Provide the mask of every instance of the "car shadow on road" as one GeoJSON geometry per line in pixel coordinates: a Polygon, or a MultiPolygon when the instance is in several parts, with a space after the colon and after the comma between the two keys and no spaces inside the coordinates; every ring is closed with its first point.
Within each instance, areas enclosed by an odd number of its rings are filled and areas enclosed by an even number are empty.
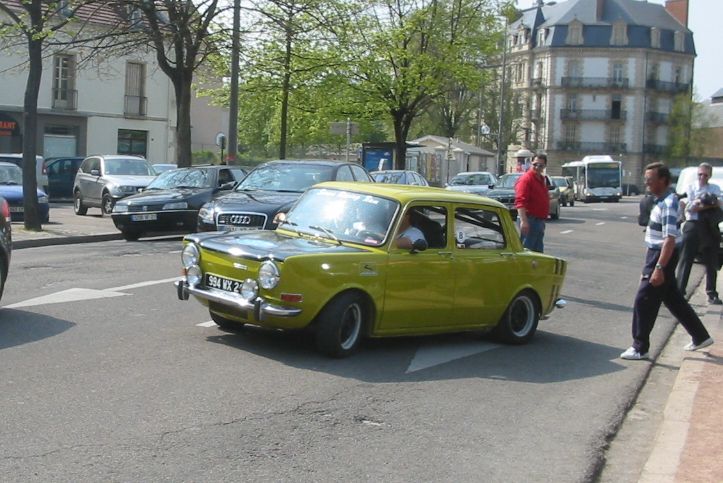
{"type": "Polygon", "coordinates": [[[308,332],[282,332],[248,327],[236,334],[223,334],[206,337],[209,342],[226,345],[285,365],[373,383],[480,378],[539,383],[549,383],[581,379],[623,370],[624,366],[615,361],[620,352],[619,348],[543,331],[538,331],[532,343],[522,346],[501,345],[492,339],[469,333],[453,334],[422,337],[406,337],[365,340],[357,352],[349,358],[341,359],[328,358],[316,352],[313,335],[308,332]],[[417,356],[435,351],[464,354],[451,360],[441,357],[438,362],[425,368],[411,370],[417,356]]]}
{"type": "Polygon", "coordinates": [[[33,342],[52,337],[64,332],[77,324],[68,321],[21,310],[8,309],[2,308],[0,311],[0,350],[33,342]]]}

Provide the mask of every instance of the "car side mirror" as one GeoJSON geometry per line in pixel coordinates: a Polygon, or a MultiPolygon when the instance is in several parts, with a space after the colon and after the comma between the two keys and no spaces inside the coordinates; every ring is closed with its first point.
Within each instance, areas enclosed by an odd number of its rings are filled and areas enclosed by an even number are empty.
{"type": "Polygon", "coordinates": [[[236,183],[235,181],[231,181],[225,183],[220,186],[220,190],[232,190],[236,183]]]}
{"type": "Polygon", "coordinates": [[[424,251],[428,248],[428,245],[425,239],[418,239],[414,241],[411,250],[412,254],[413,253],[424,251]]]}
{"type": "Polygon", "coordinates": [[[100,176],[100,171],[97,169],[92,169],[90,172],[91,175],[96,176],[100,176]]]}
{"type": "Polygon", "coordinates": [[[489,189],[493,189],[495,185],[493,184],[489,184],[488,187],[489,189]]]}

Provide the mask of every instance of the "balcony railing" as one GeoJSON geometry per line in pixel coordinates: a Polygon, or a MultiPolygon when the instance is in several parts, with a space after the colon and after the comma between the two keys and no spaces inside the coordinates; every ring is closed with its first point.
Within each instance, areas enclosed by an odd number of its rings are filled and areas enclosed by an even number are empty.
{"type": "Polygon", "coordinates": [[[130,116],[145,116],[147,111],[147,98],[140,96],[133,96],[125,95],[124,114],[130,116]]]}
{"type": "Polygon", "coordinates": [[[683,92],[687,92],[690,88],[690,84],[686,83],[663,81],[656,79],[647,79],[646,85],[648,88],[666,92],[677,93],[683,92]]]}
{"type": "Polygon", "coordinates": [[[668,123],[670,114],[666,113],[658,112],[653,112],[651,111],[646,113],[646,119],[651,122],[661,124],[668,123]]]}
{"type": "Polygon", "coordinates": [[[627,147],[626,143],[589,142],[579,142],[557,141],[557,149],[565,151],[574,151],[590,153],[623,153],[627,152],[627,147]]]}
{"type": "Polygon", "coordinates": [[[77,110],[77,90],[69,89],[65,89],[53,88],[52,107],[55,109],[77,110]]]}
{"type": "Polygon", "coordinates": [[[667,148],[665,145],[651,144],[644,144],[644,152],[650,154],[654,154],[661,155],[665,153],[667,148]]]}
{"type": "Polygon", "coordinates": [[[561,109],[560,114],[561,119],[566,120],[626,120],[626,111],[598,110],[585,109],[579,110],[561,109]]]}
{"type": "Polygon", "coordinates": [[[561,81],[563,87],[576,88],[628,88],[629,84],[628,78],[600,77],[562,77],[561,81]]]}

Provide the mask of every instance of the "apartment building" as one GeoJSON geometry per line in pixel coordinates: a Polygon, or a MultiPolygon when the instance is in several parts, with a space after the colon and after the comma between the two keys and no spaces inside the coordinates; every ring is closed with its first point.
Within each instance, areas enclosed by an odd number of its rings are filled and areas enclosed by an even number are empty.
{"type": "Polygon", "coordinates": [[[695,50],[692,33],[687,27],[688,0],[668,0],[665,6],[641,0],[572,0],[544,3],[540,0],[537,5],[525,11],[519,19],[510,25],[507,34],[507,71],[513,92],[519,95],[523,117],[519,120],[526,148],[548,153],[550,174],[560,174],[561,164],[592,154],[607,154],[623,161],[624,181],[642,185],[642,168],[649,162],[660,160],[667,144],[669,115],[676,95],[692,95],[695,50]]]}
{"type": "MultiPolygon", "coordinates": [[[[122,53],[95,57],[93,61],[86,61],[90,54],[88,47],[78,46],[61,50],[44,52],[43,73],[38,100],[38,121],[37,152],[45,157],[60,156],[83,156],[91,154],[110,153],[141,155],[156,163],[175,162],[175,106],[173,89],[168,77],[157,67],[154,51],[140,49],[122,53]]],[[[0,152],[21,152],[24,133],[23,116],[23,102],[27,73],[27,51],[24,45],[0,37],[0,152]]],[[[83,12],[79,12],[80,21],[88,21],[92,27],[99,28],[117,21],[124,12],[109,8],[86,12],[88,17],[83,19],[83,12]]],[[[7,21],[0,11],[0,22],[7,21]]],[[[20,0],[7,0],[16,3],[20,0]]]]}

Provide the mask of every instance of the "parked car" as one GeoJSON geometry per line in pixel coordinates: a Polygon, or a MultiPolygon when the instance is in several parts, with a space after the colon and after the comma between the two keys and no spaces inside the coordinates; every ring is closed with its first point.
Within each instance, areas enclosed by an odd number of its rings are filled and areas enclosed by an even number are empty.
{"type": "Polygon", "coordinates": [[[12,239],[11,216],[9,208],[9,203],[4,198],[0,197],[0,278],[0,300],[4,291],[4,287],[8,277],[12,248],[12,239]]]}
{"type": "MultiPolygon", "coordinates": [[[[36,155],[36,175],[37,187],[47,193],[48,185],[48,177],[43,168],[44,166],[44,159],[41,155],[36,155]]],[[[22,169],[23,167],[23,155],[20,153],[13,153],[7,154],[0,154],[0,162],[7,162],[15,164],[22,169]]]]}
{"type": "Polygon", "coordinates": [[[154,170],[157,174],[160,174],[166,171],[178,168],[179,167],[175,164],[167,163],[157,163],[152,165],[154,170]]]}
{"type": "Polygon", "coordinates": [[[553,184],[557,186],[560,190],[560,194],[559,201],[562,206],[574,206],[574,192],[573,181],[571,177],[557,176],[550,177],[553,184]]]}
{"type": "Polygon", "coordinates": [[[111,215],[115,225],[122,233],[126,240],[136,240],[145,233],[170,232],[194,232],[197,228],[198,213],[202,205],[218,195],[229,191],[247,174],[241,168],[230,166],[198,166],[194,167],[174,169],[161,173],[140,193],[126,197],[116,202],[111,215]]]}
{"type": "MultiPolygon", "coordinates": [[[[9,210],[12,221],[24,221],[24,198],[23,177],[22,170],[16,165],[12,163],[0,162],[0,197],[4,198],[9,205],[9,210]]],[[[38,208],[38,214],[42,223],[47,223],[49,220],[49,208],[48,195],[43,191],[37,188],[38,208]]]]}
{"type": "Polygon", "coordinates": [[[95,155],[84,159],[76,175],[73,188],[74,210],[77,215],[86,215],[88,207],[100,207],[103,214],[110,214],[116,202],[125,197],[138,192],[152,181],[156,175],[150,163],[145,159],[140,157],[124,155],[95,155]]]}
{"type": "Polygon", "coordinates": [[[265,163],[252,170],[232,192],[219,197],[203,206],[199,212],[198,223],[199,231],[266,229],[275,229],[280,219],[305,190],[320,182],[333,180],[348,181],[374,182],[368,172],[358,164],[352,163],[322,160],[279,160],[265,163]]]}
{"type": "Polygon", "coordinates": [[[641,194],[641,190],[639,188],[636,184],[628,183],[623,183],[622,186],[622,191],[623,195],[630,196],[636,196],[641,194]]]}
{"type": "Polygon", "coordinates": [[[384,170],[380,171],[375,171],[370,173],[375,182],[385,183],[413,185],[422,186],[429,186],[428,181],[420,174],[414,171],[408,170],[384,170]]]}
{"type": "MultiPolygon", "coordinates": [[[[523,173],[509,173],[501,176],[497,184],[484,195],[502,203],[510,209],[513,220],[517,220],[517,211],[515,207],[515,185],[523,173]]],[[[546,184],[548,188],[550,203],[550,219],[559,219],[560,213],[560,190],[554,184],[549,176],[545,175],[546,184]]]]}
{"type": "Polygon", "coordinates": [[[524,250],[509,212],[502,205],[483,197],[436,188],[382,184],[338,183],[317,184],[302,195],[277,230],[225,233],[201,233],[186,235],[181,256],[184,278],[176,283],[178,298],[185,301],[190,295],[209,308],[210,316],[222,329],[235,331],[247,323],[273,329],[313,328],[318,348],[332,357],[349,356],[357,347],[361,338],[491,330],[506,343],[523,344],[533,339],[539,320],[564,303],[559,298],[566,270],[566,260],[524,250]],[[396,240],[404,217],[411,212],[413,223],[426,238],[415,240],[411,249],[396,248],[396,240]]]}
{"type": "Polygon", "coordinates": [[[68,199],[72,198],[75,176],[84,158],[82,157],[59,157],[57,158],[49,158],[45,160],[43,168],[47,174],[48,180],[48,195],[50,199],[68,199]]]}
{"type": "Polygon", "coordinates": [[[449,182],[445,189],[483,195],[497,183],[495,175],[489,172],[479,171],[481,172],[461,172],[454,176],[449,182]]]}
{"type": "Polygon", "coordinates": [[[555,184],[548,175],[545,175],[545,179],[550,201],[549,212],[550,219],[555,220],[559,219],[560,215],[560,199],[561,195],[560,188],[557,186],[555,184]]]}

